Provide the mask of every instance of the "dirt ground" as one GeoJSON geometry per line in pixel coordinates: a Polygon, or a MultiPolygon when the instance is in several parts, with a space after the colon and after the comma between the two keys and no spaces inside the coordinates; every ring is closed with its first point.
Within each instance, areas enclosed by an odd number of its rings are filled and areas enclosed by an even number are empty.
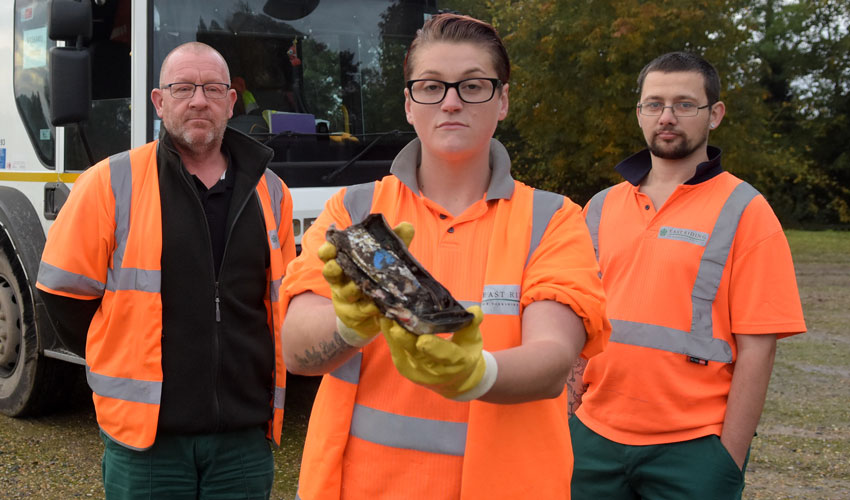
{"type": "MultiPolygon", "coordinates": [[[[850,499],[850,337],[850,233],[788,231],[809,332],[780,341],[766,407],[753,445],[744,499],[772,500],[783,499],[827,500],[850,499]]],[[[104,498],[100,479],[100,459],[102,448],[89,396],[82,379],[68,407],[56,414],[35,419],[16,419],[0,416],[0,500],[40,499],[104,498]]],[[[288,384],[284,442],[275,452],[276,472],[274,499],[294,499],[301,451],[311,402],[317,379],[292,376],[288,384]]]]}
{"type": "Polygon", "coordinates": [[[780,341],[765,408],[753,445],[744,498],[759,499],[796,499],[829,500],[850,499],[850,361],[850,240],[850,233],[829,231],[820,232],[788,231],[808,332],[780,341]]]}
{"type": "MultiPolygon", "coordinates": [[[[100,465],[103,446],[101,442],[89,391],[80,372],[80,380],[71,399],[72,404],[63,410],[46,417],[26,419],[13,419],[0,415],[0,500],[63,499],[87,498],[104,499],[100,465]]],[[[303,377],[289,377],[282,446],[275,450],[275,483],[271,498],[275,500],[292,499],[295,495],[301,452],[313,397],[319,379],[303,377]]]]}

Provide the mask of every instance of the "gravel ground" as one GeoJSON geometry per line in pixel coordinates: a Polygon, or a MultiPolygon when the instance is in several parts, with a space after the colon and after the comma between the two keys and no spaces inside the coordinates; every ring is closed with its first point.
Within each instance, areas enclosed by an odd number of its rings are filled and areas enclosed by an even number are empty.
{"type": "Polygon", "coordinates": [[[46,417],[26,419],[16,419],[0,416],[0,499],[43,499],[103,498],[100,469],[100,456],[102,445],[98,436],[98,430],[90,397],[86,392],[81,370],[77,388],[70,398],[71,404],[59,412],[46,417]]]}
{"type": "MultiPolygon", "coordinates": [[[[100,439],[90,395],[80,369],[80,378],[66,408],[49,416],[29,419],[15,419],[0,415],[0,500],[54,499],[59,500],[83,498],[102,499],[104,494],[101,482],[100,463],[103,445],[100,439]]],[[[275,483],[271,499],[275,500],[292,499],[295,495],[302,447],[313,396],[319,379],[289,376],[282,447],[275,450],[275,483]]]]}

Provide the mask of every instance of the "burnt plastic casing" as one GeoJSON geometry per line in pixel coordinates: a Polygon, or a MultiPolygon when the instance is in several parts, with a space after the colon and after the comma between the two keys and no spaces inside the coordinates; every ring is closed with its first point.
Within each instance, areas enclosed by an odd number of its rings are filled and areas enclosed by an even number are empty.
{"type": "Polygon", "coordinates": [[[382,214],[371,214],[360,223],[339,231],[332,225],[326,232],[326,239],[337,248],[336,260],[346,275],[355,282],[364,294],[371,298],[382,313],[410,332],[418,335],[453,332],[469,324],[473,318],[442,284],[437,281],[408,251],[405,244],[391,229],[382,214]]]}

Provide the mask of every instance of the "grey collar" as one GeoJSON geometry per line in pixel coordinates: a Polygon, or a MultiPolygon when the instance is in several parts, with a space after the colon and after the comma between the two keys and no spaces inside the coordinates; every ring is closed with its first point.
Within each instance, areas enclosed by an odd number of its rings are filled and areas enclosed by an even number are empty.
{"type": "MultiPolygon", "coordinates": [[[[510,173],[510,157],[504,146],[497,139],[491,139],[489,156],[491,173],[490,183],[487,190],[487,201],[499,199],[510,199],[514,190],[514,181],[510,173]]],[[[401,150],[394,160],[391,167],[390,172],[416,194],[420,193],[416,174],[421,162],[421,143],[419,139],[415,138],[401,150]]]]}

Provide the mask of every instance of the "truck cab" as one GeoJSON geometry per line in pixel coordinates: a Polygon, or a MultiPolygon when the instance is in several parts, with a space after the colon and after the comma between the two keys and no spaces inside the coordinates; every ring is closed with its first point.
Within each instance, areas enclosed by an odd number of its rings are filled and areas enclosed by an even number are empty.
{"type": "Polygon", "coordinates": [[[45,412],[60,402],[74,366],[86,364],[81,354],[69,351],[57,338],[34,286],[46,234],[80,173],[99,160],[158,138],[161,124],[150,101],[150,90],[159,84],[159,67],[170,50],[185,42],[200,41],[217,49],[228,62],[232,85],[239,95],[230,125],[275,150],[270,168],[290,187],[294,203],[293,228],[297,243],[321,210],[326,200],[343,186],[376,180],[386,174],[396,153],[415,136],[403,112],[403,59],[414,33],[436,9],[435,0],[240,0],[9,0],[0,9],[0,105],[5,112],[0,127],[0,412],[14,417],[45,412]]]}

